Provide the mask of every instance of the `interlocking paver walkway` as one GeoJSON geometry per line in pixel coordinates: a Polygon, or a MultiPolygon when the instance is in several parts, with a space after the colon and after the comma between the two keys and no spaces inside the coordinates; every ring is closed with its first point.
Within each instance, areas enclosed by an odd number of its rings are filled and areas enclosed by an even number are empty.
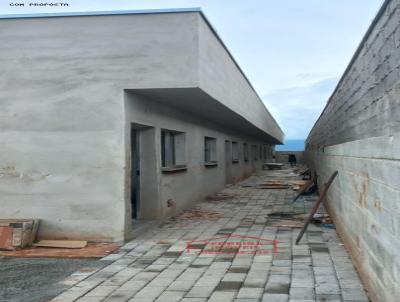
{"type": "Polygon", "coordinates": [[[293,214],[307,213],[316,196],[303,197],[293,204],[291,202],[296,193],[290,189],[260,189],[253,186],[261,181],[289,177],[282,174],[291,172],[286,170],[282,172],[262,171],[243,182],[226,188],[218,198],[196,204],[192,209],[167,220],[124,245],[119,251],[100,260],[109,263],[106,267],[94,272],[77,272],[63,282],[73,287],[52,300],[59,302],[77,301],[82,302],[115,301],[146,302],[154,301],[165,302],[180,301],[184,302],[223,301],[252,302],[323,302],[349,301],[358,302],[369,301],[349,256],[340,241],[334,229],[315,225],[311,225],[299,245],[293,243],[301,229],[275,225],[282,219],[290,220],[293,214]]]}

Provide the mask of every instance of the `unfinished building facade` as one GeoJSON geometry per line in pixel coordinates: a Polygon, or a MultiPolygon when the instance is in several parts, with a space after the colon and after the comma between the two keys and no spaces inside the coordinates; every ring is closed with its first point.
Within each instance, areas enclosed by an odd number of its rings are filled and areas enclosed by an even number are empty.
{"type": "Polygon", "coordinates": [[[334,170],[339,170],[339,177],[330,190],[327,205],[344,240],[374,301],[400,301],[400,259],[399,255],[400,245],[400,192],[399,188],[400,172],[400,0],[390,0],[385,2],[364,38],[320,117],[314,126],[306,142],[306,154],[309,165],[317,172],[320,186],[334,170]]]}
{"type": "Polygon", "coordinates": [[[31,16],[5,16],[0,19],[0,113],[0,179],[1,218],[41,218],[39,238],[87,239],[97,241],[117,241],[126,238],[132,228],[132,219],[155,219],[167,216],[219,190],[227,183],[233,183],[248,176],[272,155],[273,146],[283,141],[282,132],[223,43],[202,13],[197,10],[179,10],[31,16]]]}

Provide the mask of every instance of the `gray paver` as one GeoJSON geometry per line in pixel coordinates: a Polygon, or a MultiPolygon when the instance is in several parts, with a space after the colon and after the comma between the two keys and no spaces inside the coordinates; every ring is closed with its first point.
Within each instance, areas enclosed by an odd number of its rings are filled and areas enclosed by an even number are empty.
{"type": "MultiPolygon", "coordinates": [[[[52,301],[63,302],[75,301],[86,302],[107,301],[154,302],[172,301],[191,302],[220,301],[253,302],[257,301],[278,302],[307,302],[368,301],[364,290],[351,262],[335,231],[311,224],[299,246],[293,243],[300,229],[281,228],[271,225],[277,218],[271,218],[270,213],[305,213],[312,206],[316,196],[301,197],[294,205],[290,201],[296,193],[291,190],[262,190],[238,184],[226,188],[222,193],[232,195],[231,199],[215,202],[200,202],[193,207],[198,211],[204,212],[205,218],[190,217],[190,210],[183,216],[178,216],[168,220],[162,225],[150,229],[124,246],[122,250],[103,258],[111,263],[90,276],[72,276],[64,282],[73,286],[52,301]],[[257,254],[247,248],[256,242],[254,238],[277,240],[279,249],[274,253],[272,244],[265,241],[259,247],[267,253],[257,254]],[[210,253],[210,246],[213,247],[213,238],[221,238],[225,245],[224,250],[217,253],[210,253]],[[192,251],[186,248],[187,240],[197,240],[192,251]],[[214,214],[207,218],[207,213],[219,214],[216,219],[214,214]],[[239,242],[243,245],[239,248],[234,248],[239,242]]],[[[262,171],[246,180],[246,184],[257,184],[272,172],[262,171]]]]}

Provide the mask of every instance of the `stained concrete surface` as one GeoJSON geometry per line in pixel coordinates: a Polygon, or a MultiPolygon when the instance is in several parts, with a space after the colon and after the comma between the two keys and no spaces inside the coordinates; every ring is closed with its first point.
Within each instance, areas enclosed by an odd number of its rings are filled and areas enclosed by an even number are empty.
{"type": "Polygon", "coordinates": [[[62,282],[67,276],[78,270],[87,271],[100,268],[108,264],[103,261],[97,261],[94,259],[60,259],[38,258],[10,258],[0,257],[0,302],[41,302],[48,301],[55,296],[69,287],[68,285],[62,282]]]}

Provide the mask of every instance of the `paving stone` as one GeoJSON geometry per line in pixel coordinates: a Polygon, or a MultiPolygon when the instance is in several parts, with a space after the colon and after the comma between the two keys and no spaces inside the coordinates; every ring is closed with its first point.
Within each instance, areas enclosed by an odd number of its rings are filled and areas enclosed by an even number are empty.
{"type": "Polygon", "coordinates": [[[229,292],[217,291],[213,293],[209,299],[208,302],[228,302],[233,301],[236,295],[236,292],[229,292]]]}
{"type": "Polygon", "coordinates": [[[235,291],[240,289],[242,285],[242,282],[234,281],[221,281],[216,288],[216,291],[235,291]]]}
{"type": "Polygon", "coordinates": [[[344,301],[358,301],[362,302],[366,301],[367,302],[369,301],[367,296],[363,290],[362,289],[344,288],[342,289],[342,293],[344,301]]]}
{"type": "Polygon", "coordinates": [[[283,294],[289,294],[289,283],[277,282],[268,282],[266,287],[265,290],[266,293],[283,294]]]}
{"type": "Polygon", "coordinates": [[[169,291],[165,291],[154,301],[159,302],[176,302],[181,300],[184,295],[184,293],[183,292],[169,291]]]}
{"type": "Polygon", "coordinates": [[[339,295],[320,294],[317,294],[317,298],[316,301],[319,302],[341,302],[341,296],[339,295]]]}
{"type": "Polygon", "coordinates": [[[291,273],[291,267],[289,266],[279,266],[273,265],[270,270],[271,272],[271,273],[275,274],[290,275],[291,273]]]}
{"type": "Polygon", "coordinates": [[[247,277],[244,282],[243,285],[243,287],[260,288],[264,288],[265,284],[266,284],[267,278],[259,278],[247,277]]]}
{"type": "Polygon", "coordinates": [[[213,287],[203,286],[195,286],[189,291],[185,297],[200,298],[208,298],[212,293],[214,289],[213,287]]]}
{"type": "Polygon", "coordinates": [[[193,288],[193,286],[195,282],[192,280],[188,281],[174,281],[168,288],[168,290],[175,291],[185,291],[183,292],[189,291],[192,286],[193,288]]]}
{"type": "Polygon", "coordinates": [[[246,278],[246,274],[242,273],[227,273],[222,280],[223,281],[231,281],[242,282],[246,278]]]}
{"type": "Polygon", "coordinates": [[[273,294],[267,293],[263,295],[262,302],[288,302],[289,298],[290,297],[286,294],[273,294]]]}
{"type": "Polygon", "coordinates": [[[340,294],[340,290],[339,286],[335,283],[330,283],[332,284],[327,283],[329,284],[317,284],[315,288],[317,294],[322,294],[329,295],[336,294],[340,294]]]}
{"type": "Polygon", "coordinates": [[[291,287],[289,293],[290,299],[309,300],[313,300],[315,296],[314,293],[314,289],[312,288],[299,288],[291,287]]]}
{"type": "Polygon", "coordinates": [[[314,280],[310,278],[293,278],[291,282],[291,287],[306,288],[314,288],[314,280]]]}
{"type": "Polygon", "coordinates": [[[131,299],[130,298],[129,302],[152,302],[156,299],[154,298],[145,298],[135,297],[131,299]]]}
{"type": "Polygon", "coordinates": [[[105,297],[109,295],[110,293],[119,288],[119,286],[106,286],[100,285],[95,288],[87,293],[85,296],[86,297],[105,297]]]}
{"type": "MultiPolygon", "coordinates": [[[[348,254],[340,242],[335,230],[324,228],[311,224],[302,242],[297,246],[294,241],[300,230],[296,229],[274,227],[273,223],[282,218],[290,220],[290,215],[307,213],[314,203],[316,196],[301,197],[295,204],[290,203],[296,193],[291,190],[260,190],[253,187],[242,187],[240,183],[226,188],[221,193],[234,196],[229,199],[216,202],[198,202],[193,209],[166,220],[160,225],[150,228],[134,240],[125,244],[121,250],[104,258],[99,261],[108,261],[108,265],[101,270],[84,275],[78,273],[74,274],[64,281],[66,286],[73,286],[51,301],[54,302],[79,302],[114,301],[148,302],[175,301],[190,302],[221,301],[252,302],[258,301],[283,302],[330,302],[345,301],[368,301],[361,283],[348,254]],[[263,249],[271,254],[260,254],[244,249],[251,245],[247,242],[256,242],[253,238],[263,238],[271,240],[278,239],[278,253],[272,253],[274,245],[268,244],[259,245],[263,249]],[[225,244],[221,253],[208,253],[202,249],[210,249],[213,245],[208,241],[216,236],[223,237],[225,244]],[[192,245],[196,247],[192,252],[186,249],[188,240],[204,240],[192,245]]],[[[272,179],[267,177],[272,171],[261,171],[247,180],[255,184],[272,179]]]]}
{"type": "Polygon", "coordinates": [[[257,299],[261,298],[264,292],[264,288],[250,288],[242,287],[239,292],[237,296],[238,300],[239,298],[243,299],[245,298],[248,299],[257,299]]]}
{"type": "Polygon", "coordinates": [[[135,295],[138,291],[125,291],[118,289],[114,292],[109,296],[103,301],[115,302],[118,302],[127,301],[135,295]]]}
{"type": "Polygon", "coordinates": [[[162,286],[156,287],[152,287],[146,286],[138,292],[135,296],[135,297],[148,298],[150,297],[155,298],[159,296],[165,289],[167,287],[162,286]]]}
{"type": "Polygon", "coordinates": [[[89,297],[85,296],[75,301],[80,302],[100,302],[104,300],[104,297],[89,297]]]}

